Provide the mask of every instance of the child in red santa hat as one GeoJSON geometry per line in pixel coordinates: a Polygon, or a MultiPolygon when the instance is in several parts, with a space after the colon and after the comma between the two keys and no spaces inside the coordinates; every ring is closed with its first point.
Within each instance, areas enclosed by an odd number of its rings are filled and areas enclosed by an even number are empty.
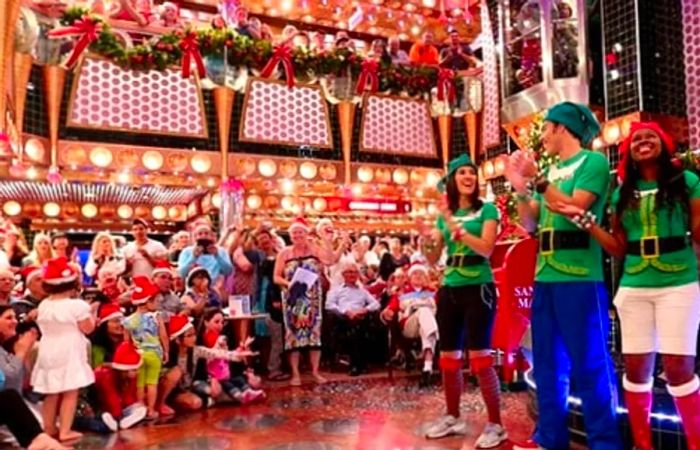
{"type": "MultiPolygon", "coordinates": [[[[207,372],[210,377],[218,381],[225,393],[241,404],[245,404],[264,399],[266,394],[261,390],[252,388],[248,380],[245,363],[230,363],[227,359],[219,358],[213,358],[207,362],[207,372]],[[237,374],[231,373],[233,368],[237,374]]],[[[228,350],[227,337],[221,334],[224,324],[223,312],[217,308],[211,308],[204,311],[199,339],[199,343],[209,348],[228,350]]],[[[243,351],[249,351],[249,347],[252,342],[252,338],[250,338],[238,348],[243,351]]]]}
{"type": "Polygon", "coordinates": [[[169,351],[169,341],[164,323],[158,312],[158,303],[156,297],[159,292],[158,287],[146,276],[138,275],[133,278],[132,303],[137,308],[136,312],[124,320],[124,326],[129,340],[133,341],[142,353],[143,361],[138,373],[137,381],[138,393],[137,397],[142,403],[145,397],[149,420],[157,417],[156,405],[161,368],[163,363],[167,363],[169,351]]]}
{"type": "Polygon", "coordinates": [[[435,316],[436,309],[435,292],[429,288],[428,268],[420,263],[415,263],[408,269],[409,283],[407,289],[395,293],[391,298],[388,306],[382,313],[382,319],[388,322],[398,315],[399,323],[403,336],[410,339],[420,338],[424,364],[420,386],[425,387],[429,386],[432,372],[435,347],[438,340],[438,328],[435,316]]]}
{"type": "Polygon", "coordinates": [[[121,429],[128,429],[143,420],[147,414],[147,408],[137,400],[137,387],[136,378],[143,361],[142,357],[137,348],[130,342],[122,342],[116,349],[111,363],[107,363],[95,369],[96,390],[99,407],[102,412],[101,416],[102,420],[111,431],[115,432],[121,429]]]}
{"type": "Polygon", "coordinates": [[[39,304],[37,321],[42,333],[37,360],[31,378],[31,383],[35,391],[46,395],[43,405],[43,421],[47,434],[58,435],[60,442],[78,440],[82,434],[71,430],[78,398],[78,390],[94,382],[94,375],[89,363],[88,351],[89,343],[85,336],[94,330],[95,320],[89,306],[85,301],[78,299],[78,294],[80,287],[79,274],[64,256],[46,261],[42,267],[43,287],[49,296],[39,304]],[[59,426],[56,430],[56,417],[60,404],[59,426]]]}

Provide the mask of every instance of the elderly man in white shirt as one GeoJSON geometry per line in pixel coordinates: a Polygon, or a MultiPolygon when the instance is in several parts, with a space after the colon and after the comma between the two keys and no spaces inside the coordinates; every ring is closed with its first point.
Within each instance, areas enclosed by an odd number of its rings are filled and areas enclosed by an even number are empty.
{"type": "Polygon", "coordinates": [[[343,283],[331,289],[328,294],[325,308],[331,319],[334,326],[333,331],[343,341],[350,357],[350,376],[357,376],[366,370],[366,354],[371,344],[370,333],[372,320],[378,319],[375,313],[380,309],[380,303],[359,283],[360,273],[358,265],[353,262],[346,262],[342,269],[343,283]]]}

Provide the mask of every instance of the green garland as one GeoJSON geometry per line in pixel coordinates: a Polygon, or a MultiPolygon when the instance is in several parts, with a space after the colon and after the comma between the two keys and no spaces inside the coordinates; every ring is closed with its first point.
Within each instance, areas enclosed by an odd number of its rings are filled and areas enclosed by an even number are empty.
{"type": "MultiPolygon", "coordinates": [[[[137,70],[161,70],[181,64],[182,55],[180,44],[187,31],[175,30],[129,48],[124,45],[106,22],[100,17],[90,13],[90,9],[83,7],[72,7],[67,9],[61,20],[62,26],[68,26],[85,16],[102,23],[102,29],[97,40],[91,43],[89,50],[112,61],[123,68],[137,70]]],[[[273,47],[270,41],[253,39],[236,33],[232,29],[207,27],[195,30],[202,58],[223,58],[224,52],[227,56],[227,62],[232,66],[245,66],[251,69],[261,70],[273,54],[273,47]]],[[[350,72],[354,78],[359,76],[364,59],[346,49],[341,49],[318,52],[295,47],[292,52],[292,57],[295,76],[302,81],[321,76],[337,75],[350,72]]],[[[379,92],[386,92],[396,95],[406,92],[411,96],[419,96],[430,93],[431,89],[436,86],[438,78],[438,69],[431,67],[398,66],[386,63],[382,63],[379,69],[379,92]]],[[[461,89],[462,79],[456,76],[454,80],[456,89],[461,89]]]]}

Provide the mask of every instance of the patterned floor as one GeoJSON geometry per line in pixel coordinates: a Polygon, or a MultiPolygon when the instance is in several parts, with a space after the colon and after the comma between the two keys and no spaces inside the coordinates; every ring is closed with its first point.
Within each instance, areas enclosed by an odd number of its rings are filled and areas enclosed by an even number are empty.
{"type": "MultiPolygon", "coordinates": [[[[269,398],[266,403],[249,407],[225,406],[216,407],[200,413],[181,416],[167,422],[150,424],[109,436],[89,435],[76,445],[76,449],[110,448],[114,449],[223,450],[231,449],[252,450],[440,450],[464,448],[470,449],[485,422],[484,407],[475,387],[469,387],[463,396],[462,410],[469,425],[469,434],[464,438],[449,438],[436,441],[425,440],[421,434],[427,423],[443,412],[442,392],[436,388],[426,391],[417,389],[415,380],[401,379],[391,383],[385,379],[346,379],[321,386],[309,385],[300,388],[278,387],[269,389],[269,398]]],[[[513,439],[526,439],[533,427],[527,411],[527,394],[505,393],[502,398],[505,425],[513,439]]]]}

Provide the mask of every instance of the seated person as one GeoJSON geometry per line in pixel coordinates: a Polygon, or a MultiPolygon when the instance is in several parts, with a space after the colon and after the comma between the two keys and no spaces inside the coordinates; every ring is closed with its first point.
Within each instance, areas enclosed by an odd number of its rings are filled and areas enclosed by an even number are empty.
{"type": "Polygon", "coordinates": [[[391,58],[391,61],[393,65],[408,64],[409,60],[408,54],[400,48],[400,41],[398,37],[394,36],[389,38],[388,43],[388,53],[391,58]]]}
{"type": "Polygon", "coordinates": [[[150,0],[119,0],[120,5],[121,7],[118,13],[113,17],[114,19],[132,21],[137,22],[139,25],[144,26],[148,25],[154,17],[152,12],[153,6],[150,0]]]}
{"type": "Polygon", "coordinates": [[[166,2],[158,7],[158,11],[159,25],[166,27],[177,27],[180,23],[180,12],[179,7],[174,3],[170,2],[166,2]]]}
{"type": "Polygon", "coordinates": [[[372,316],[371,312],[378,311],[380,304],[359,282],[360,273],[358,265],[352,262],[347,262],[343,268],[342,273],[344,282],[340,285],[331,289],[328,294],[325,308],[334,324],[334,331],[347,342],[347,348],[350,353],[350,375],[356,376],[362,373],[366,368],[366,356],[373,343],[370,336],[372,316]]]}
{"type": "Polygon", "coordinates": [[[393,295],[387,308],[382,312],[381,316],[384,321],[389,322],[397,318],[404,337],[411,339],[420,338],[424,362],[421,380],[421,387],[427,387],[430,383],[433,365],[433,357],[438,338],[438,328],[435,316],[436,308],[434,291],[428,288],[428,268],[417,263],[409,268],[409,287],[404,292],[399,291],[393,295]]]}
{"type": "Polygon", "coordinates": [[[38,314],[38,305],[47,295],[44,291],[42,285],[41,271],[39,267],[35,266],[27,266],[21,270],[21,274],[23,279],[24,293],[22,297],[11,300],[10,304],[15,311],[17,318],[20,322],[35,322],[38,314]]]}

